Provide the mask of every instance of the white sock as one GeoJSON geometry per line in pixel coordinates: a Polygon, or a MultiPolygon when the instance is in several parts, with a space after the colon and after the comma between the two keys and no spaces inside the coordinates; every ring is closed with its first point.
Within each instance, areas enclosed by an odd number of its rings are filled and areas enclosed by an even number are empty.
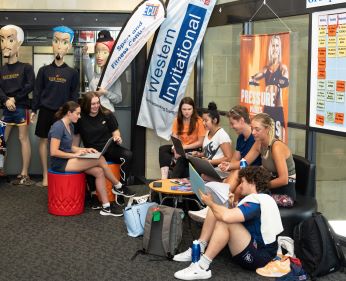
{"type": "Polygon", "coordinates": [[[163,166],[165,167],[161,167],[161,179],[167,179],[168,177],[169,167],[167,166],[163,166]]]}
{"type": "Polygon", "coordinates": [[[103,208],[107,208],[110,207],[110,203],[108,202],[106,203],[104,203],[102,204],[103,208]]]}
{"type": "Polygon", "coordinates": [[[116,189],[120,189],[122,186],[122,184],[119,180],[118,184],[116,184],[114,185],[116,189]]]}
{"type": "Polygon", "coordinates": [[[204,253],[206,248],[208,244],[208,242],[200,240],[198,240],[200,244],[201,253],[203,254],[204,253]]]}
{"type": "Polygon", "coordinates": [[[204,270],[208,270],[209,267],[212,261],[212,260],[207,257],[207,256],[203,254],[198,262],[198,264],[200,267],[201,268],[204,270]]]}

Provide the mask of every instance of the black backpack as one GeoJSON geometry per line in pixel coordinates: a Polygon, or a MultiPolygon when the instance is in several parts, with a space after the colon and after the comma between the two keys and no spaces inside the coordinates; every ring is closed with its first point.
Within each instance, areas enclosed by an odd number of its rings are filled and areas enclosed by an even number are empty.
{"type": "Polygon", "coordinates": [[[316,277],[322,276],[332,272],[334,272],[345,267],[345,259],[339,240],[337,236],[325,217],[320,213],[316,212],[309,218],[298,224],[294,229],[294,247],[296,256],[301,260],[304,270],[310,275],[312,280],[316,280],[316,277]]]}

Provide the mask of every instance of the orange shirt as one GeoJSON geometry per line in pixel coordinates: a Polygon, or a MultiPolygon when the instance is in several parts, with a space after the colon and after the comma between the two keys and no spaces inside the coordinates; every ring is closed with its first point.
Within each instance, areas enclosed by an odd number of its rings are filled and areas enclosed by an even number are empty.
{"type": "Polygon", "coordinates": [[[184,124],[183,128],[182,133],[181,135],[178,135],[178,127],[177,118],[174,119],[172,130],[173,134],[177,135],[184,145],[187,145],[193,143],[197,141],[199,137],[204,137],[206,133],[202,118],[198,117],[198,118],[195,129],[189,136],[188,134],[189,128],[189,124],[184,124]]]}

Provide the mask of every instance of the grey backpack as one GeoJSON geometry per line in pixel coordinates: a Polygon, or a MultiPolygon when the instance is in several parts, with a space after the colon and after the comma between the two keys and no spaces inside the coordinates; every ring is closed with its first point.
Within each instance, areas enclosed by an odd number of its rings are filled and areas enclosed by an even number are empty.
{"type": "Polygon", "coordinates": [[[158,210],[155,210],[156,207],[151,207],[149,208],[146,216],[144,228],[143,245],[143,249],[144,253],[160,256],[166,257],[171,260],[177,252],[182,238],[182,220],[184,216],[184,212],[180,209],[162,205],[158,205],[158,210]],[[153,220],[153,216],[155,211],[160,213],[160,218],[158,221],[153,220]]]}

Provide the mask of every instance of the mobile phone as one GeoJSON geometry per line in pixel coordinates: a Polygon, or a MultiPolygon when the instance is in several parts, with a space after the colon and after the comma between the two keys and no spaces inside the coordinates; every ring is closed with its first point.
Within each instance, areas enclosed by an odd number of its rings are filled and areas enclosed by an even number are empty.
{"type": "Polygon", "coordinates": [[[180,184],[180,181],[178,180],[171,179],[170,181],[171,183],[180,184]]]}
{"type": "Polygon", "coordinates": [[[162,182],[154,182],[153,185],[153,187],[158,188],[162,187],[162,182]]]}

